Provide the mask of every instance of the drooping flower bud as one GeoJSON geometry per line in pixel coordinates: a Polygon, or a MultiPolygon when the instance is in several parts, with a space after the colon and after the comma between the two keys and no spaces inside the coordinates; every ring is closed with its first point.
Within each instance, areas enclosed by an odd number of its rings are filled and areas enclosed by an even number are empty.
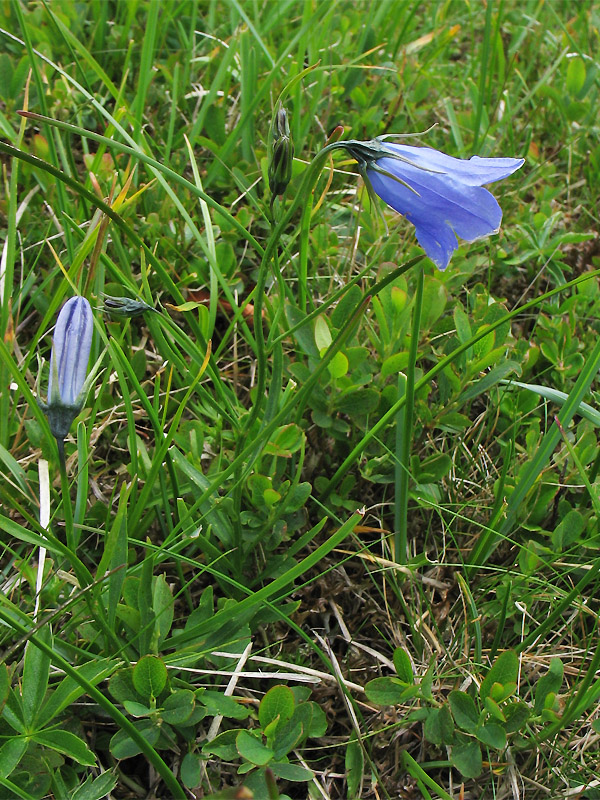
{"type": "Polygon", "coordinates": [[[136,317],[148,312],[157,312],[154,307],[140,300],[114,296],[104,295],[104,306],[103,310],[114,316],[123,317],[136,317]]]}
{"type": "Polygon", "coordinates": [[[272,196],[281,195],[285,192],[292,175],[294,148],[290,133],[287,111],[280,105],[273,118],[271,126],[269,142],[269,154],[268,173],[269,185],[272,196]]]}
{"type": "Polygon", "coordinates": [[[56,324],[51,355],[48,389],[48,404],[44,409],[48,417],[51,432],[61,443],[67,435],[74,419],[81,410],[87,392],[84,387],[90,354],[93,330],[93,317],[90,303],[84,297],[72,297],[61,309],[56,324]]]}

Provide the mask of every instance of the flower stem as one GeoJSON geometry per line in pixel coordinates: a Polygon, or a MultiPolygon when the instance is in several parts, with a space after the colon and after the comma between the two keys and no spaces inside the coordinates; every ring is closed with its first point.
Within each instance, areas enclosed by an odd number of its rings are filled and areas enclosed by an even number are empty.
{"type": "Polygon", "coordinates": [[[65,525],[66,539],[66,543],[68,548],[75,551],[76,545],[73,522],[73,513],[70,494],[70,487],[66,467],[66,462],[64,448],[64,440],[56,438],[59,456],[59,463],[61,479],[61,487],[65,525]]]}
{"type": "MultiPolygon", "coordinates": [[[[404,407],[398,412],[396,445],[397,457],[395,484],[395,528],[394,541],[396,562],[403,565],[408,558],[408,494],[410,470],[410,461],[414,414],[415,374],[422,309],[424,277],[423,269],[420,265],[417,269],[417,282],[413,312],[409,359],[403,394],[406,398],[404,407]]],[[[404,381],[399,380],[399,398],[404,381]]]]}
{"type": "MultiPolygon", "coordinates": [[[[267,382],[267,360],[268,350],[263,327],[263,309],[265,290],[271,264],[278,279],[283,302],[285,287],[279,276],[278,247],[282,235],[298,207],[312,209],[312,192],[321,173],[327,154],[331,148],[330,144],[317,153],[305,172],[301,186],[288,209],[276,223],[273,219],[271,236],[263,253],[258,271],[257,283],[254,292],[254,332],[256,344],[256,378],[254,403],[244,422],[241,433],[238,437],[235,458],[239,457],[248,441],[248,435],[261,414],[265,403],[265,390],[267,382]]],[[[239,521],[239,513],[241,506],[243,467],[249,469],[250,463],[237,467],[234,477],[234,504],[238,521],[234,529],[235,549],[234,563],[236,576],[240,577],[243,563],[241,523],[239,521]]],[[[305,291],[306,279],[300,275],[300,283],[305,291]]],[[[301,303],[306,304],[306,294],[304,290],[301,303]]],[[[260,448],[256,448],[254,459],[260,452],[260,448]]],[[[281,385],[273,389],[279,393],[281,385]]],[[[306,246],[308,236],[304,241],[306,246]]],[[[268,323],[273,325],[273,319],[268,323]]]]}

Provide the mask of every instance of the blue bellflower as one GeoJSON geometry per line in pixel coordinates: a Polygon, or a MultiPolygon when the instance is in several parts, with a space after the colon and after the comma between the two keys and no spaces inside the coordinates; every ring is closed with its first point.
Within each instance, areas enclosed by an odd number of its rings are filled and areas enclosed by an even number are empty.
{"type": "Polygon", "coordinates": [[[93,317],[90,303],[84,297],[73,297],[65,303],[59,314],[55,328],[50,363],[50,370],[48,388],[48,404],[44,408],[47,415],[52,434],[61,442],[65,439],[73,421],[83,406],[86,392],[84,388],[90,353],[93,330],[93,317]]]}
{"type": "Polygon", "coordinates": [[[474,156],[468,160],[455,158],[430,148],[397,144],[377,140],[370,142],[339,142],[337,146],[344,146],[359,163],[359,169],[370,189],[415,226],[417,239],[429,257],[441,271],[445,269],[458,245],[457,237],[471,242],[498,232],[502,217],[502,211],[497,201],[484,185],[506,178],[522,166],[524,159],[508,158],[483,158],[474,156]]]}

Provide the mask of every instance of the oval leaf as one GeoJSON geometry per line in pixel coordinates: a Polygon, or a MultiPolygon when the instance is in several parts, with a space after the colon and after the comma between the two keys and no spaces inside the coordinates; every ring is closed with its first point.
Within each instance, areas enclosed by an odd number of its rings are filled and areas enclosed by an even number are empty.
{"type": "Polygon", "coordinates": [[[257,766],[263,766],[269,762],[273,756],[273,751],[256,738],[243,729],[236,737],[236,747],[239,755],[257,766]]]}
{"type": "Polygon", "coordinates": [[[457,745],[452,748],[451,762],[461,773],[465,778],[474,778],[478,777],[482,770],[482,759],[480,747],[476,742],[469,742],[469,743],[457,745]]]}
{"type": "Polygon", "coordinates": [[[409,655],[403,648],[399,647],[394,650],[393,657],[393,662],[398,678],[406,684],[413,684],[414,680],[413,666],[409,655]]]}
{"type": "Polygon", "coordinates": [[[455,690],[449,693],[449,699],[451,710],[457,725],[463,730],[472,733],[477,728],[479,717],[475,704],[471,696],[464,692],[455,690]]]}
{"type": "Polygon", "coordinates": [[[290,719],[295,710],[295,701],[293,693],[289,687],[281,685],[277,685],[272,687],[265,695],[260,703],[258,713],[260,725],[263,730],[276,718],[279,717],[282,724],[290,719]]]}
{"type": "Polygon", "coordinates": [[[517,654],[513,650],[508,650],[498,656],[482,683],[480,689],[480,696],[482,700],[490,696],[494,683],[499,683],[503,685],[517,682],[519,662],[517,654]]]}
{"type": "Polygon", "coordinates": [[[132,674],[133,682],[135,689],[144,699],[148,700],[158,697],[165,687],[167,680],[167,670],[165,665],[161,659],[155,656],[147,655],[140,659],[135,666],[132,674]]]}

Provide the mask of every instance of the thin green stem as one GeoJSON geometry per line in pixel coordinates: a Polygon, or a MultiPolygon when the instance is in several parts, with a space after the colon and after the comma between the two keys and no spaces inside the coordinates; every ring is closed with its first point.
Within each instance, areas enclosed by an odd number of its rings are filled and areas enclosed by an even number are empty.
{"type": "Polygon", "coordinates": [[[423,266],[418,266],[417,271],[417,282],[413,312],[412,328],[405,388],[404,393],[404,405],[399,414],[403,417],[397,421],[398,426],[402,425],[402,432],[396,468],[395,526],[395,559],[400,564],[404,564],[408,557],[408,499],[410,468],[410,461],[414,414],[415,382],[415,374],[422,310],[424,279],[423,266]]]}
{"type": "MultiPolygon", "coordinates": [[[[263,308],[266,284],[271,263],[278,269],[277,249],[283,232],[300,204],[304,208],[311,207],[312,192],[320,175],[325,158],[332,146],[325,146],[314,158],[305,172],[301,188],[286,213],[273,228],[271,235],[263,254],[258,272],[257,282],[254,292],[254,330],[256,346],[256,378],[254,403],[243,427],[242,435],[238,437],[234,462],[237,466],[235,470],[235,481],[234,503],[237,512],[241,507],[241,488],[242,470],[250,467],[242,462],[241,455],[247,442],[247,435],[260,417],[265,401],[265,390],[267,379],[267,352],[263,324],[263,308]]],[[[242,531],[238,513],[236,513],[236,548],[234,558],[238,577],[242,566],[242,531]]],[[[304,237],[305,245],[308,237],[304,237]]]]}
{"type": "Polygon", "coordinates": [[[307,290],[308,272],[309,239],[310,225],[313,205],[312,198],[312,194],[310,194],[304,207],[301,222],[300,245],[299,271],[298,278],[298,305],[301,311],[305,314],[308,292],[307,290]]]}
{"type": "Polygon", "coordinates": [[[73,511],[71,501],[69,479],[67,474],[65,453],[64,450],[64,441],[61,439],[57,439],[57,443],[59,456],[59,465],[61,481],[61,488],[63,509],[65,524],[66,544],[70,550],[75,551],[76,547],[76,542],[74,534],[73,519],[73,511]]]}

